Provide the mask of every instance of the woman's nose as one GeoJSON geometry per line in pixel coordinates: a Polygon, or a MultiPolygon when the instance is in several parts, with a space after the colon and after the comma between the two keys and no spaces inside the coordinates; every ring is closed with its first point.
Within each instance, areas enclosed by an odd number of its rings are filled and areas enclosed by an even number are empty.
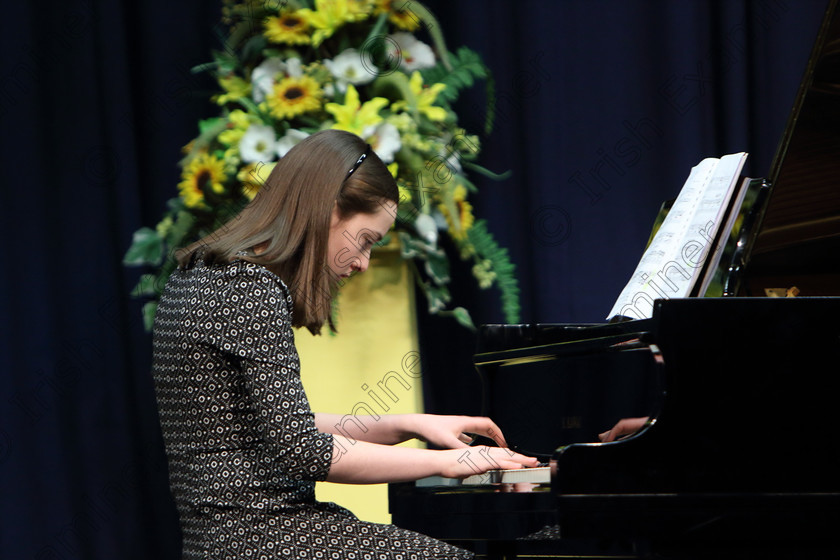
{"type": "Polygon", "coordinates": [[[367,270],[369,265],[370,256],[369,252],[362,252],[357,259],[354,259],[353,264],[353,269],[358,272],[363,272],[367,270]]]}

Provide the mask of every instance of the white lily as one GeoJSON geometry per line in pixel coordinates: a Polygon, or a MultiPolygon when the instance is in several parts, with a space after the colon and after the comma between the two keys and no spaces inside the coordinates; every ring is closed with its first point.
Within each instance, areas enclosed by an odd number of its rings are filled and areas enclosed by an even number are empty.
{"type": "Polygon", "coordinates": [[[276,76],[285,72],[285,65],[281,58],[275,57],[272,58],[268,58],[259,65],[253,69],[251,76],[252,90],[252,95],[255,102],[260,103],[265,100],[267,94],[271,92],[276,81],[276,76]]]}
{"type": "Polygon", "coordinates": [[[400,68],[408,73],[418,70],[435,66],[435,58],[434,53],[430,46],[420,41],[412,34],[403,32],[399,32],[388,36],[393,41],[388,41],[388,47],[390,56],[395,58],[400,61],[400,68]]]}
{"type": "Polygon", "coordinates": [[[303,77],[304,73],[301,60],[297,57],[291,57],[285,61],[286,69],[286,74],[291,77],[296,78],[303,77]]]}
{"type": "Polygon", "coordinates": [[[275,133],[273,127],[266,125],[252,124],[248,128],[240,140],[239,145],[239,150],[241,158],[243,162],[268,162],[274,160],[276,155],[276,146],[277,142],[275,133]]]}
{"type": "Polygon", "coordinates": [[[309,136],[308,133],[295,129],[289,129],[284,136],[277,141],[276,146],[277,153],[280,158],[284,157],[289,150],[302,140],[309,136]]]}
{"type": "Polygon", "coordinates": [[[421,238],[434,247],[438,238],[438,225],[433,217],[427,214],[420,213],[415,220],[414,226],[421,238]]]}
{"type": "Polygon", "coordinates": [[[402,145],[399,130],[392,124],[384,121],[376,125],[366,128],[363,132],[362,136],[371,146],[373,150],[382,161],[383,163],[387,164],[394,161],[394,155],[398,152],[402,145]]]}
{"type": "Polygon", "coordinates": [[[336,83],[337,89],[341,92],[345,92],[347,88],[347,84],[353,84],[354,86],[367,84],[377,77],[379,69],[369,63],[364,63],[359,53],[354,48],[348,48],[331,60],[325,59],[324,64],[331,73],[336,79],[336,83]]]}

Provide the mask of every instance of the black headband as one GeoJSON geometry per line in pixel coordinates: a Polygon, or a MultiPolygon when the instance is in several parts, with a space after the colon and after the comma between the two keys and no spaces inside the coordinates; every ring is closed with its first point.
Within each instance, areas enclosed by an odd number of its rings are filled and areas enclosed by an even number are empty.
{"type": "Polygon", "coordinates": [[[359,168],[362,163],[368,156],[370,152],[371,148],[370,144],[367,143],[365,152],[359,157],[353,166],[348,172],[345,178],[345,181],[359,168]]]}

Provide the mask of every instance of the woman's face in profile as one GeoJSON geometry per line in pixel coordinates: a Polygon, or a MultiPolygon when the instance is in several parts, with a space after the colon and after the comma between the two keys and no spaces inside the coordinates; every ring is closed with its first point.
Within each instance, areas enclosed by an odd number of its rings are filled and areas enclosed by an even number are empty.
{"type": "Polygon", "coordinates": [[[396,203],[389,201],[385,201],[373,214],[358,213],[344,219],[339,218],[337,210],[333,208],[328,244],[328,263],[333,273],[339,278],[347,278],[354,272],[363,272],[368,268],[371,248],[386,235],[393,225],[396,212],[396,203]]]}

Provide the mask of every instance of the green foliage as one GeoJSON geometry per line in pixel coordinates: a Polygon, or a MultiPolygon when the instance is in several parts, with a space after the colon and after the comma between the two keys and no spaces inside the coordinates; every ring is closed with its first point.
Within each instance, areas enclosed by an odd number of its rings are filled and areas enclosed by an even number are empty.
{"type": "Polygon", "coordinates": [[[474,248],[476,253],[480,258],[490,262],[489,268],[495,275],[494,281],[501,293],[502,307],[506,323],[516,323],[520,322],[519,286],[514,273],[516,268],[510,261],[507,249],[500,247],[487,229],[485,220],[477,220],[473,227],[468,230],[468,237],[474,248]]]}
{"type": "Polygon", "coordinates": [[[123,260],[123,264],[129,266],[135,266],[144,265],[157,266],[161,264],[163,253],[163,243],[156,231],[147,227],[143,227],[135,232],[133,236],[132,243],[125,255],[123,260]]]}
{"type": "Polygon", "coordinates": [[[441,63],[432,68],[421,70],[425,83],[443,83],[447,86],[439,96],[450,103],[455,101],[462,90],[473,86],[476,80],[488,78],[489,72],[477,53],[466,47],[460,47],[455,54],[448,52],[450,69],[448,69],[441,63]]]}

